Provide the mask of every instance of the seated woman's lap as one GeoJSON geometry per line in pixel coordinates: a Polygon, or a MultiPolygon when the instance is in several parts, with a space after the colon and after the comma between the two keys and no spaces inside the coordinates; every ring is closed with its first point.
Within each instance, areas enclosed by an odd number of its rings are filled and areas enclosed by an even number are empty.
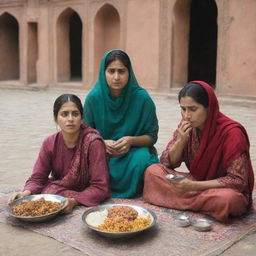
{"type": "Polygon", "coordinates": [[[141,172],[139,173],[143,173],[147,166],[150,161],[151,154],[149,153],[149,149],[145,147],[140,147],[136,148],[134,147],[126,154],[120,157],[112,158],[109,161],[110,170],[111,176],[112,174],[114,178],[120,179],[128,172],[126,171],[131,172],[135,167],[136,169],[136,173],[141,172]],[[125,171],[127,172],[123,173],[125,172],[116,168],[120,167],[127,170],[125,171]]]}
{"type": "Polygon", "coordinates": [[[133,147],[128,153],[121,157],[113,158],[109,159],[110,179],[110,188],[115,192],[111,194],[114,196],[123,197],[129,197],[134,195],[137,193],[137,189],[141,189],[143,178],[143,174],[145,170],[151,163],[151,158],[152,156],[149,151],[148,147],[133,147]],[[122,193],[118,195],[118,193],[122,193]]]}
{"type": "Polygon", "coordinates": [[[226,222],[229,216],[240,216],[246,212],[247,212],[248,202],[242,193],[230,188],[221,188],[217,189],[209,189],[200,193],[197,197],[197,199],[200,203],[201,207],[198,210],[210,215],[222,221],[226,222]]]}
{"type": "MultiPolygon", "coordinates": [[[[247,210],[248,203],[246,199],[243,194],[233,189],[229,188],[210,189],[200,192],[191,192],[179,194],[172,190],[171,184],[169,182],[164,176],[165,175],[164,166],[160,164],[154,164],[147,168],[144,175],[144,189],[143,196],[144,200],[150,203],[174,209],[185,210],[200,211],[210,215],[222,221],[227,221],[229,215],[239,216],[246,212],[247,210]]],[[[174,172],[176,171],[168,169],[168,172],[174,172]]],[[[189,178],[190,175],[185,175],[189,178]]]]}

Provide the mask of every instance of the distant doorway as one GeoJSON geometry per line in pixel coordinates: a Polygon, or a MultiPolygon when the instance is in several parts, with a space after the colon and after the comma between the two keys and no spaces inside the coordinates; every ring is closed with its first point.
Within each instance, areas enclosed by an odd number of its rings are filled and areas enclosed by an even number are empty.
{"type": "Polygon", "coordinates": [[[19,80],[20,75],[19,74],[19,26],[16,18],[8,13],[4,13],[4,14],[0,16],[0,72],[0,80],[19,80]]]}
{"type": "Polygon", "coordinates": [[[27,66],[28,78],[28,82],[29,84],[38,82],[37,81],[37,66],[36,66],[38,59],[38,24],[35,22],[29,22],[28,25],[28,54],[27,58],[28,58],[27,66]]]}
{"type": "Polygon", "coordinates": [[[67,8],[67,9],[63,11],[60,15],[57,20],[57,78],[58,82],[81,81],[82,79],[82,22],[78,14],[71,8],[67,8]]]}
{"type": "Polygon", "coordinates": [[[69,35],[70,43],[70,58],[71,76],[71,80],[81,80],[82,76],[82,68],[81,70],[82,63],[82,23],[80,18],[77,13],[74,12],[71,16],[70,19],[70,31],[69,35]]]}
{"type": "Polygon", "coordinates": [[[191,4],[190,13],[190,21],[189,44],[188,69],[188,81],[197,80],[201,80],[206,82],[215,87],[216,83],[216,68],[217,46],[217,8],[216,4],[214,0],[192,0],[191,4]]]}

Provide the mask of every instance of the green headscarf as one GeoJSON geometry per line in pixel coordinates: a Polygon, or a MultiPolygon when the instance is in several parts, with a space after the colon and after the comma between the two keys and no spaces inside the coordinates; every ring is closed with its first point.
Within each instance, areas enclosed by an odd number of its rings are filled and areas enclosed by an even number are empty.
{"type": "Polygon", "coordinates": [[[109,139],[116,140],[124,136],[132,136],[149,135],[152,139],[153,144],[157,141],[158,123],[155,111],[155,106],[147,91],[140,87],[136,79],[131,64],[129,70],[129,76],[127,84],[122,90],[121,94],[116,98],[111,97],[109,87],[106,80],[105,71],[105,64],[107,55],[115,50],[111,50],[104,55],[101,62],[98,80],[93,88],[88,95],[85,102],[84,109],[85,113],[84,117],[84,121],[94,128],[95,128],[100,132],[104,139],[109,139]]]}
{"type": "Polygon", "coordinates": [[[104,139],[116,140],[126,136],[136,136],[149,135],[152,139],[152,147],[132,147],[126,154],[116,157],[109,158],[110,187],[112,192],[112,197],[129,198],[136,196],[142,191],[143,181],[143,173],[148,166],[159,161],[157,155],[155,148],[153,146],[157,141],[158,125],[154,103],[146,90],[139,86],[133,72],[131,64],[128,69],[129,71],[129,76],[127,84],[122,90],[120,95],[116,98],[111,97],[110,90],[105,77],[105,65],[107,57],[113,50],[105,54],[101,62],[98,81],[88,95],[85,101],[84,110],[85,114],[84,119],[88,124],[99,131],[104,139]]]}

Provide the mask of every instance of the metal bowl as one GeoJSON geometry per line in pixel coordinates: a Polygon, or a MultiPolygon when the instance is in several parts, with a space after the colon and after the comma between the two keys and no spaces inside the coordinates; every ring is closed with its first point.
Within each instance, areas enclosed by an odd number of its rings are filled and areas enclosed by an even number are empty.
{"type": "Polygon", "coordinates": [[[186,177],[182,175],[172,174],[169,174],[165,175],[166,179],[170,180],[171,181],[179,181],[185,178],[186,177]]]}
{"type": "Polygon", "coordinates": [[[148,209],[132,204],[102,204],[104,205],[97,206],[85,211],[82,216],[82,220],[86,225],[88,228],[96,232],[100,235],[113,239],[120,238],[129,238],[134,236],[140,233],[153,227],[156,223],[157,218],[154,212],[148,209]],[[100,230],[95,226],[90,225],[87,221],[87,217],[90,213],[94,213],[94,212],[106,210],[114,206],[129,206],[133,208],[138,212],[138,216],[141,217],[147,217],[149,216],[151,220],[150,224],[146,227],[142,229],[134,231],[122,232],[112,232],[100,230]]]}
{"type": "Polygon", "coordinates": [[[191,224],[189,219],[186,215],[180,214],[176,216],[175,217],[175,222],[177,226],[182,227],[186,227],[190,225],[191,224]]]}
{"type": "Polygon", "coordinates": [[[44,222],[50,220],[55,217],[56,217],[57,214],[62,211],[65,206],[65,202],[66,202],[65,198],[61,196],[52,194],[36,194],[38,195],[33,195],[22,197],[24,198],[17,199],[10,203],[6,208],[6,213],[15,218],[22,221],[27,222],[31,222],[35,223],[40,222],[44,222]],[[61,203],[61,207],[60,209],[56,211],[45,215],[39,216],[18,216],[12,213],[12,207],[22,202],[25,202],[35,200],[42,198],[42,196],[45,200],[49,200],[49,201],[61,203]]]}
{"type": "Polygon", "coordinates": [[[212,227],[212,222],[210,220],[202,218],[198,219],[193,222],[193,228],[198,231],[204,232],[205,231],[210,231],[212,227]]]}

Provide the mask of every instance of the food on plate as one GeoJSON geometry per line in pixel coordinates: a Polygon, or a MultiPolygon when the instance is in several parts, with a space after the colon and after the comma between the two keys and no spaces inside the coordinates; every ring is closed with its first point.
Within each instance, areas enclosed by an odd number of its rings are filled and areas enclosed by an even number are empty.
{"type": "Polygon", "coordinates": [[[151,220],[149,216],[145,218],[139,217],[138,217],[134,220],[127,220],[121,217],[107,218],[104,221],[104,223],[96,227],[100,230],[111,232],[128,232],[133,231],[140,230],[150,225],[151,220]]]}
{"type": "Polygon", "coordinates": [[[96,227],[101,224],[103,224],[106,217],[107,217],[108,213],[107,209],[104,209],[104,210],[92,212],[91,213],[87,215],[86,220],[87,223],[92,226],[96,227]]]}
{"type": "Polygon", "coordinates": [[[138,212],[133,208],[129,206],[115,206],[108,209],[108,216],[106,217],[110,218],[121,217],[127,220],[135,220],[138,216],[138,212]]]}
{"type": "Polygon", "coordinates": [[[105,218],[103,223],[97,226],[96,226],[99,230],[111,232],[127,232],[140,230],[150,225],[151,221],[151,220],[150,216],[145,216],[141,217],[135,209],[129,206],[115,206],[108,209],[108,213],[106,218],[105,218]]]}
{"type": "Polygon", "coordinates": [[[57,202],[53,202],[49,200],[45,200],[43,197],[37,200],[25,201],[13,206],[12,209],[13,214],[17,216],[21,216],[25,217],[32,216],[32,217],[45,215],[48,214],[58,211],[60,208],[61,210],[61,203],[57,202]]]}

